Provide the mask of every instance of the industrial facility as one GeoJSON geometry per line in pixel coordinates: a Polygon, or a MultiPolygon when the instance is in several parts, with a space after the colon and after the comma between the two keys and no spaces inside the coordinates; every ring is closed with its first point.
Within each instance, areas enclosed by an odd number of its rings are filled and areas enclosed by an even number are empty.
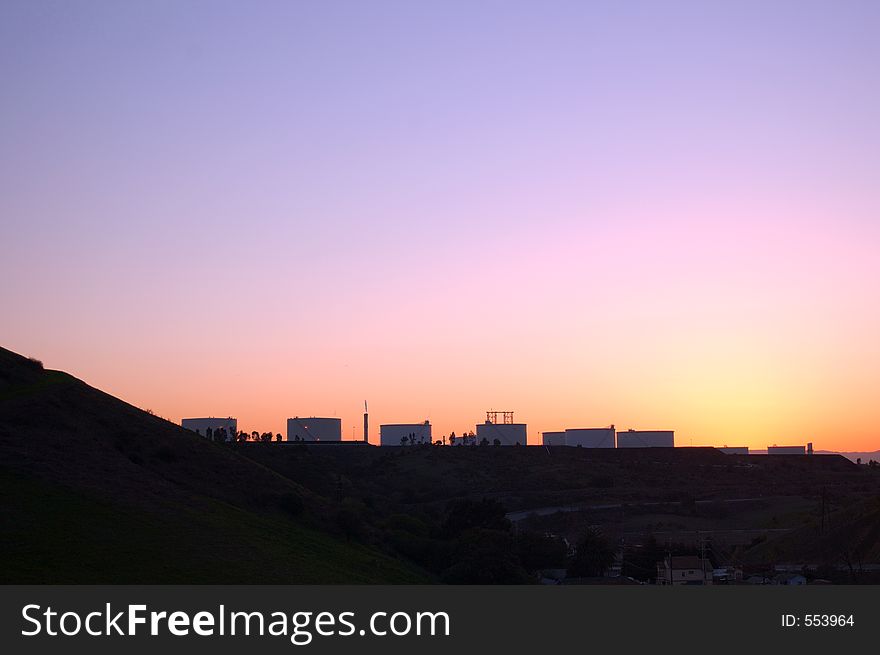
{"type": "Polygon", "coordinates": [[[807,453],[807,449],[804,445],[794,446],[777,446],[768,446],[767,451],[767,455],[804,455],[807,453]]]}
{"type": "Polygon", "coordinates": [[[213,436],[215,432],[221,432],[224,430],[228,441],[234,440],[237,434],[237,419],[232,417],[222,418],[208,417],[206,418],[185,418],[181,420],[181,426],[186,429],[193,431],[204,437],[213,436]]]}
{"type": "Polygon", "coordinates": [[[605,428],[584,428],[566,429],[564,434],[565,445],[570,446],[588,448],[615,448],[615,425],[605,428]]]}
{"type": "MultiPolygon", "coordinates": [[[[541,433],[541,444],[546,447],[570,447],[596,449],[634,448],[675,448],[674,430],[636,430],[616,431],[613,424],[606,427],[584,428],[569,428],[541,433]]],[[[485,422],[476,425],[476,433],[451,434],[448,443],[452,446],[524,446],[528,445],[526,423],[514,423],[513,412],[489,410],[485,422]]],[[[300,442],[369,445],[369,418],[366,400],[364,406],[362,440],[343,441],[342,419],[333,417],[295,417],[287,419],[287,442],[300,442]]],[[[380,425],[379,446],[402,446],[435,443],[430,420],[421,422],[386,424],[380,425]]],[[[236,417],[181,418],[181,426],[202,436],[214,440],[236,441],[238,437],[238,423],[236,417]]],[[[813,443],[802,445],[768,445],[766,452],[770,455],[812,455],[813,443]]],[[[732,455],[749,455],[753,452],[746,446],[725,446],[715,448],[722,453],[732,455]]],[[[446,438],[438,438],[437,444],[446,443],[446,438]]]]}
{"type": "Polygon", "coordinates": [[[481,444],[485,440],[490,445],[514,446],[519,445],[523,446],[527,445],[527,424],[513,423],[513,411],[507,411],[501,412],[488,410],[485,423],[476,425],[476,442],[481,444]],[[498,422],[498,414],[502,414],[502,423],[498,422]]]}
{"type": "Polygon", "coordinates": [[[545,446],[562,446],[566,445],[565,438],[565,431],[551,431],[542,433],[542,444],[545,446]]]}
{"type": "Polygon", "coordinates": [[[674,431],[668,430],[633,430],[631,429],[624,432],[617,432],[617,448],[625,448],[674,447],[674,431]]]}
{"type": "Polygon", "coordinates": [[[341,418],[310,417],[306,418],[293,417],[287,419],[287,441],[305,441],[309,442],[330,441],[342,441],[342,436],[341,418]]]}
{"type": "Polygon", "coordinates": [[[565,446],[587,448],[616,448],[615,425],[603,428],[570,428],[563,431],[542,432],[542,443],[546,446],[565,446]]]}
{"type": "Polygon", "coordinates": [[[399,446],[404,445],[427,444],[433,443],[432,438],[432,428],[428,420],[421,423],[393,424],[386,424],[380,425],[380,446],[399,446]]]}

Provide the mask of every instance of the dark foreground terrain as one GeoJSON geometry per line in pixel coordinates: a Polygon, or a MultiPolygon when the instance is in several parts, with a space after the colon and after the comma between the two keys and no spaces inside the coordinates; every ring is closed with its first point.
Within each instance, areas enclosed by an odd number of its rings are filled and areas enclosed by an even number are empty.
{"type": "Polygon", "coordinates": [[[872,582],[880,561],[880,471],[836,456],[730,456],[711,449],[588,450],[572,448],[423,446],[383,448],[365,446],[268,443],[215,444],[99,391],[63,372],[43,370],[41,365],[0,348],[0,545],[4,553],[2,583],[298,583],[321,582],[399,583],[440,582],[526,583],[539,581],[546,570],[568,570],[569,580],[622,580],[652,582],[657,560],[668,554],[704,554],[716,566],[736,566],[748,572],[770,571],[782,564],[834,582],[872,582]]]}

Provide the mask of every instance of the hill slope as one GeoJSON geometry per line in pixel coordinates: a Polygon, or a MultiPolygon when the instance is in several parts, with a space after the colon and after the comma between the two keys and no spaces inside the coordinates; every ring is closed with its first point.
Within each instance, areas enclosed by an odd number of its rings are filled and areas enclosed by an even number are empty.
{"type": "Polygon", "coordinates": [[[328,501],[230,449],[208,441],[93,388],[66,373],[44,370],[41,365],[0,347],[0,547],[4,553],[4,566],[0,568],[0,583],[215,583],[424,582],[426,578],[419,570],[365,546],[348,542],[332,534],[324,520],[328,501]]]}

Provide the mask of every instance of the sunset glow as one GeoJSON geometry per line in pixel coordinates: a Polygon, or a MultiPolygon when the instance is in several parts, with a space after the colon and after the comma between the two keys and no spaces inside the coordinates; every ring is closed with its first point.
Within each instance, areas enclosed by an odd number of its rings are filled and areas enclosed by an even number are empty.
{"type": "Polygon", "coordinates": [[[372,443],[381,424],[431,420],[436,437],[473,429],[489,409],[513,410],[536,445],[542,431],[615,424],[618,429],[675,429],[677,445],[751,446],[813,442],[817,450],[880,449],[880,40],[880,3],[728,3],[561,3],[555,13],[536,3],[260,3],[121,4],[85,3],[78,12],[48,11],[43,3],[5,2],[0,10],[0,61],[5,101],[0,104],[0,211],[2,230],[0,344],[174,421],[189,416],[236,416],[241,429],[284,433],[287,416],[339,416],[345,439],[360,438],[364,398],[369,401],[372,443]]]}

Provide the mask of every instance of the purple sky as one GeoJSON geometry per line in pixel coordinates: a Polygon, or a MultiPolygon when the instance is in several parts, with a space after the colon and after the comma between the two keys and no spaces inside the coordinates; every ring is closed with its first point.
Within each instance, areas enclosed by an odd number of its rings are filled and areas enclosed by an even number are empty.
{"type": "Polygon", "coordinates": [[[472,427],[487,408],[515,409],[537,443],[540,431],[592,425],[676,429],[682,442],[749,445],[815,440],[818,447],[878,447],[880,220],[880,2],[10,2],[0,5],[0,174],[2,343],[176,420],[185,415],[235,414],[244,428],[281,431],[287,415],[342,415],[347,438],[367,395],[380,423],[432,419],[437,435],[472,427]]]}

